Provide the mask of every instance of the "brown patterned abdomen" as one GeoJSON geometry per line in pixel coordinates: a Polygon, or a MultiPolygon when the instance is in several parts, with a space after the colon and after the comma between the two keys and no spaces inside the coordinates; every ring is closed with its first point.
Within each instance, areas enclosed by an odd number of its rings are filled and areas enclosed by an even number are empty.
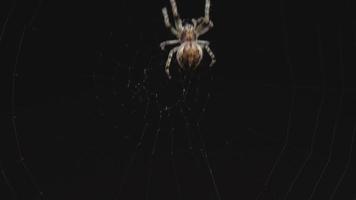
{"type": "Polygon", "coordinates": [[[185,69],[190,68],[196,69],[194,68],[199,64],[202,58],[202,49],[196,43],[190,42],[186,42],[188,43],[183,43],[177,54],[177,59],[180,66],[185,69]]]}

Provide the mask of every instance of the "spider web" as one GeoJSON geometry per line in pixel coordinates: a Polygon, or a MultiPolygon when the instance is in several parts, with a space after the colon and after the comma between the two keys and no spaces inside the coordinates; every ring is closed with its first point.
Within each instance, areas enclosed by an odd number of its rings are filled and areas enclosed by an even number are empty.
{"type": "MultiPolygon", "coordinates": [[[[129,32],[109,33],[108,38],[104,43],[103,50],[99,52],[99,65],[93,75],[94,84],[99,95],[95,96],[100,116],[121,119],[113,121],[113,128],[129,131],[123,134],[128,146],[122,151],[128,152],[124,157],[117,195],[119,199],[124,197],[137,199],[164,198],[175,198],[179,199],[196,198],[210,198],[221,199],[215,179],[214,172],[209,160],[208,154],[204,139],[200,129],[210,97],[209,84],[213,81],[210,70],[200,70],[200,74],[189,74],[177,70],[177,65],[171,70],[175,77],[172,81],[168,80],[163,70],[164,54],[159,51],[158,46],[160,42],[159,37],[153,33],[133,34],[131,28],[129,32]],[[106,103],[108,99],[115,102],[120,108],[114,109],[111,104],[106,103]],[[131,41],[129,45],[125,45],[127,38],[131,41]],[[104,94],[105,88],[112,88],[104,94]],[[200,185],[199,189],[193,186],[196,184],[200,185]],[[126,111],[128,115],[120,116],[126,111]],[[123,55],[117,51],[127,53],[123,55]],[[113,113],[107,114],[110,109],[113,113]],[[123,36],[126,40],[120,40],[123,36]],[[118,50],[118,46],[124,48],[118,50]],[[212,191],[207,193],[203,190],[212,191]],[[161,184],[167,182],[166,186],[161,184]],[[99,70],[104,68],[104,72],[99,70]]],[[[133,24],[137,23],[133,18],[133,24]]]]}
{"type": "MultiPolygon", "coordinates": [[[[11,63],[10,131],[2,136],[1,178],[0,182],[5,191],[0,197],[7,199],[234,199],[355,199],[354,184],[355,108],[353,104],[355,96],[351,70],[354,59],[354,33],[346,15],[341,15],[332,25],[307,12],[305,18],[294,20],[294,5],[277,2],[262,6],[271,10],[255,10],[255,5],[248,4],[239,6],[264,18],[251,19],[254,26],[242,23],[243,27],[249,28],[245,35],[232,30],[223,37],[216,37],[223,29],[217,25],[232,22],[226,19],[236,18],[235,13],[224,11],[230,6],[212,2],[215,28],[208,38],[213,43],[218,63],[209,70],[206,58],[194,74],[180,72],[176,62],[172,63],[173,80],[168,80],[163,67],[168,52],[160,52],[159,43],[170,37],[163,24],[160,9],[169,2],[164,1],[157,3],[120,1],[114,6],[108,2],[100,4],[41,1],[29,1],[25,3],[14,1],[3,9],[7,15],[1,18],[0,44],[3,63],[11,63]],[[258,38],[255,42],[238,40],[241,51],[221,47],[227,43],[234,47],[234,37],[258,38]],[[272,23],[265,36],[259,34],[267,25],[272,23]],[[237,73],[230,73],[236,65],[237,73]],[[306,23],[299,27],[300,20],[306,23]],[[223,11],[227,15],[218,17],[223,11]]],[[[178,1],[182,16],[195,17],[197,8],[204,8],[204,3],[178,1]]],[[[341,11],[349,10],[340,6],[341,11]]]]}

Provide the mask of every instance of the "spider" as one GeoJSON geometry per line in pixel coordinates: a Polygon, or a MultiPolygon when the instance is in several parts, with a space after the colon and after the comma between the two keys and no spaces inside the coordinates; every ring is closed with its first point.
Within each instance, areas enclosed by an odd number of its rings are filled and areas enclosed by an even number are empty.
{"type": "Polygon", "coordinates": [[[195,70],[200,63],[202,59],[203,55],[203,48],[207,51],[211,58],[210,67],[216,62],[215,56],[209,47],[209,41],[202,40],[198,40],[199,36],[204,34],[213,27],[213,23],[210,19],[209,15],[210,7],[210,0],[206,0],[205,5],[205,16],[198,19],[192,19],[191,22],[186,23],[183,25],[182,21],[178,14],[177,7],[175,0],[170,0],[175,26],[173,27],[170,23],[166,7],[162,8],[162,12],[164,19],[165,26],[170,29],[171,33],[178,38],[174,40],[168,40],[159,44],[163,51],[166,45],[170,45],[179,44],[179,45],[170,50],[166,63],[165,67],[165,71],[169,79],[171,78],[169,70],[170,64],[174,53],[176,53],[176,58],[179,65],[182,69],[188,69],[195,70]]]}

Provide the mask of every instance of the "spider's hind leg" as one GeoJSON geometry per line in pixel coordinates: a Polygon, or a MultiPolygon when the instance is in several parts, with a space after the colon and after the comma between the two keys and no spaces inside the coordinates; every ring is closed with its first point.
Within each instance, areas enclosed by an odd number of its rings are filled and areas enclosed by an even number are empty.
{"type": "Polygon", "coordinates": [[[165,67],[165,71],[169,79],[171,79],[169,68],[171,63],[172,58],[174,53],[177,52],[177,51],[179,47],[174,47],[176,48],[171,49],[168,55],[168,56],[165,67]]]}
{"type": "Polygon", "coordinates": [[[203,48],[207,51],[212,60],[211,61],[210,65],[209,65],[210,67],[213,66],[213,65],[216,61],[215,55],[214,54],[210,48],[210,46],[209,48],[210,42],[205,40],[198,40],[197,43],[203,48]]]}
{"type": "Polygon", "coordinates": [[[208,45],[205,45],[204,47],[210,56],[211,58],[211,62],[209,66],[212,67],[216,61],[215,55],[214,54],[208,45]]]}

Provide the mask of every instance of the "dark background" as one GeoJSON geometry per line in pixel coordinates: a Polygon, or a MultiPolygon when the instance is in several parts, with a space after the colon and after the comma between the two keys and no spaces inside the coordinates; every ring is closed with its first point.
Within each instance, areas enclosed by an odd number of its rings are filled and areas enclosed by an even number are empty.
{"type": "MultiPolygon", "coordinates": [[[[103,199],[293,199],[354,199],[356,158],[352,151],[356,112],[355,53],[355,5],[339,1],[328,4],[324,1],[254,1],[242,2],[212,0],[211,17],[215,26],[203,38],[210,41],[218,62],[209,70],[207,65],[210,60],[206,53],[199,69],[187,77],[179,72],[175,58],[172,63],[173,80],[168,81],[163,66],[169,51],[160,51],[159,42],[174,38],[164,26],[161,10],[164,6],[170,8],[168,0],[152,1],[75,1],[5,1],[1,7],[1,56],[0,65],[2,69],[9,69],[3,94],[6,104],[4,112],[7,116],[8,127],[1,134],[1,199],[103,199]],[[182,100],[182,90],[187,91],[187,100],[182,100]]],[[[204,12],[204,0],[194,1],[176,0],[180,14],[185,19],[201,17],[204,12]]]]}

